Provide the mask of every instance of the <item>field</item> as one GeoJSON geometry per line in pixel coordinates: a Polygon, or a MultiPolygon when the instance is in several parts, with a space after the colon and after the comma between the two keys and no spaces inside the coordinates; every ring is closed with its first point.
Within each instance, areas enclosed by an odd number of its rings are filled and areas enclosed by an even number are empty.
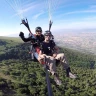
{"type": "MultiPolygon", "coordinates": [[[[24,43],[18,38],[13,38],[7,37],[9,38],[4,37],[0,37],[0,96],[48,96],[45,74],[43,67],[37,62],[32,61],[31,58],[30,54],[28,54],[29,50],[28,51],[30,44],[28,43],[24,43]]],[[[96,63],[95,65],[96,60],[96,56],[88,53],[84,53],[74,50],[62,47],[60,48],[61,52],[64,52],[69,62],[71,69],[72,72],[77,75],[77,79],[73,79],[66,77],[65,70],[62,69],[62,66],[58,65],[57,66],[57,73],[58,73],[60,78],[62,81],[62,85],[60,86],[56,85],[56,84],[54,81],[53,77],[49,72],[51,82],[52,90],[54,96],[95,96],[96,94],[96,63]]]]}

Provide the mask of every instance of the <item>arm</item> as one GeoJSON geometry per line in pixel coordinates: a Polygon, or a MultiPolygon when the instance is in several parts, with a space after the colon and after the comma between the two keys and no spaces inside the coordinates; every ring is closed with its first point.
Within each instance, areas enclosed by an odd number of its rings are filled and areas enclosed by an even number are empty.
{"type": "Polygon", "coordinates": [[[22,33],[21,31],[19,35],[24,42],[32,41],[34,39],[30,37],[29,38],[25,38],[23,31],[22,33]]]}
{"type": "Polygon", "coordinates": [[[53,58],[54,57],[55,58],[59,52],[59,48],[56,46],[54,46],[53,58]]]}
{"type": "Polygon", "coordinates": [[[39,57],[44,58],[45,58],[46,54],[43,53],[43,46],[44,48],[43,44],[43,42],[40,46],[40,48],[39,57]]]}
{"type": "Polygon", "coordinates": [[[39,55],[41,58],[45,58],[46,54],[43,54],[41,50],[40,49],[39,55]]]}
{"type": "Polygon", "coordinates": [[[59,53],[59,47],[58,46],[54,46],[54,53],[59,53]]]}
{"type": "Polygon", "coordinates": [[[41,64],[45,64],[44,59],[46,56],[47,55],[43,54],[41,50],[40,50],[38,58],[39,63],[41,64]]]}
{"type": "Polygon", "coordinates": [[[52,39],[50,42],[51,42],[52,50],[53,48],[53,53],[58,53],[59,52],[59,48],[52,39]]]}

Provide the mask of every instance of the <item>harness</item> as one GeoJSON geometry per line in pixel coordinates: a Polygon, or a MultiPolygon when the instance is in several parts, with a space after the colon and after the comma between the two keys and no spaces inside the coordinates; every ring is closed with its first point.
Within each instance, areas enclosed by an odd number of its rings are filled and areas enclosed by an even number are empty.
{"type": "MultiPolygon", "coordinates": [[[[37,37],[34,43],[32,42],[31,41],[30,52],[28,53],[31,53],[31,57],[33,61],[36,59],[38,59],[38,55],[40,51],[41,47],[40,49],[41,46],[41,43],[39,39],[38,41],[37,37]]],[[[35,35],[34,35],[35,37],[37,36],[35,35]]],[[[42,38],[41,37],[41,39],[42,39],[42,38]]]]}

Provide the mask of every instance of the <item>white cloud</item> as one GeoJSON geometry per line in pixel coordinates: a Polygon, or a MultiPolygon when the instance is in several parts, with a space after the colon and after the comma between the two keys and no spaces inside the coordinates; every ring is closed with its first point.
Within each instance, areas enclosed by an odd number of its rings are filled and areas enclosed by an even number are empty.
{"type": "Polygon", "coordinates": [[[44,14],[44,13],[43,9],[41,12],[33,16],[33,19],[37,19],[40,15],[44,14]]]}
{"type": "MultiPolygon", "coordinates": [[[[41,5],[44,5],[44,2],[40,2],[34,1],[36,2],[31,2],[30,4],[30,2],[24,5],[25,4],[23,4],[22,8],[15,9],[16,13],[17,14],[15,14],[11,17],[16,16],[20,16],[20,17],[24,15],[24,14],[28,15],[26,14],[31,13],[33,14],[43,9],[44,6],[41,5]]],[[[42,13],[43,13],[43,12],[42,11],[42,13]]],[[[38,16],[37,15],[37,17],[38,17],[38,16]]]]}
{"type": "Polygon", "coordinates": [[[96,10],[83,10],[79,11],[75,11],[69,12],[62,14],[61,15],[61,16],[73,14],[84,13],[96,13],[96,10]]]}

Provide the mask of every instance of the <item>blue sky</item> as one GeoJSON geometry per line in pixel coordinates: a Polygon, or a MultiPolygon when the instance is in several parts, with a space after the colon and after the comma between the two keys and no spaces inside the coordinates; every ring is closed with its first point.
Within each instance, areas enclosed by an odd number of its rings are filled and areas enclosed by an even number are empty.
{"type": "Polygon", "coordinates": [[[22,31],[26,34],[28,34],[28,32],[25,26],[24,25],[20,25],[22,19],[27,17],[27,18],[29,22],[30,27],[33,33],[35,33],[35,27],[40,26],[42,27],[43,31],[48,30],[48,26],[49,20],[50,19],[53,21],[52,32],[58,32],[58,33],[62,32],[66,33],[67,32],[78,32],[82,31],[87,32],[88,30],[91,32],[96,30],[96,0],[0,0],[0,36],[16,36],[18,35],[20,31],[22,31]]]}

